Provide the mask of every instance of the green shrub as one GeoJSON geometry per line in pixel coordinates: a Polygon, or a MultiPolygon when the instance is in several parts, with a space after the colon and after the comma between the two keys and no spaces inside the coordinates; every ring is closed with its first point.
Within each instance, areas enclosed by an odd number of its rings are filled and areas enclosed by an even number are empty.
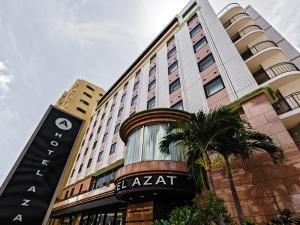
{"type": "Polygon", "coordinates": [[[279,209],[279,214],[277,218],[272,220],[267,224],[270,225],[300,225],[300,218],[298,217],[296,217],[295,213],[292,212],[288,209],[281,209],[280,211],[279,209]]]}
{"type": "Polygon", "coordinates": [[[253,219],[250,219],[248,220],[243,224],[246,225],[258,225],[256,222],[255,223],[253,219]]]}

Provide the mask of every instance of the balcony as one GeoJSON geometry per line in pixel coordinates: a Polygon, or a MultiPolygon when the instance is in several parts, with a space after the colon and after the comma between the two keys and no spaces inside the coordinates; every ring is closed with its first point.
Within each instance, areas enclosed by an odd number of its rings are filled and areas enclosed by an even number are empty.
{"type": "Polygon", "coordinates": [[[290,111],[292,111],[295,109],[300,108],[300,91],[294,93],[284,97],[277,102],[273,104],[273,106],[278,115],[280,115],[290,111]]]}
{"type": "Polygon", "coordinates": [[[290,82],[295,80],[296,79],[300,79],[300,72],[299,70],[293,63],[289,62],[283,62],[274,65],[266,69],[265,69],[261,67],[261,69],[253,73],[253,76],[259,85],[269,81],[268,83],[273,89],[277,89],[279,86],[290,82]]]}
{"type": "Polygon", "coordinates": [[[240,11],[244,9],[239,5],[241,4],[235,3],[231,3],[227,5],[216,15],[221,19],[219,20],[223,20],[227,19],[224,17],[229,17],[229,18],[234,14],[232,13],[236,14],[236,11],[240,11]]]}
{"type": "Polygon", "coordinates": [[[251,33],[258,31],[262,31],[261,27],[260,27],[257,25],[250,25],[244,28],[231,38],[233,42],[234,43],[235,43],[241,39],[243,37],[251,33]]]}
{"type": "Polygon", "coordinates": [[[223,24],[224,28],[226,29],[230,27],[232,25],[237,21],[241,20],[243,18],[247,18],[251,17],[247,14],[248,13],[243,12],[239,13],[230,18],[228,21],[223,24]]]}

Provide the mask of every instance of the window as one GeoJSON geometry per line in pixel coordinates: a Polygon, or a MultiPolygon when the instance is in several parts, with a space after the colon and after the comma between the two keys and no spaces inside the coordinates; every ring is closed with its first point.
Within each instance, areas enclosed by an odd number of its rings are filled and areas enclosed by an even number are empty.
{"type": "Polygon", "coordinates": [[[202,30],[202,28],[200,24],[198,24],[190,33],[191,38],[192,38],[198,33],[202,30]]]}
{"type": "Polygon", "coordinates": [[[107,121],[106,127],[107,126],[109,126],[111,122],[112,117],[110,117],[107,121]]]}
{"type": "Polygon", "coordinates": [[[118,113],[117,117],[118,115],[118,117],[122,115],[123,109],[123,107],[119,109],[118,113]]]}
{"type": "Polygon", "coordinates": [[[108,104],[108,102],[106,102],[105,106],[105,110],[107,108],[108,104]]]}
{"type": "Polygon", "coordinates": [[[129,82],[125,83],[124,87],[124,91],[127,87],[128,85],[128,83],[129,82]]]}
{"type": "Polygon", "coordinates": [[[99,96],[102,97],[104,95],[101,93],[99,93],[99,96]]]}
{"type": "Polygon", "coordinates": [[[78,161],[80,157],[80,152],[77,157],[76,161],[78,161]]]}
{"type": "Polygon", "coordinates": [[[113,98],[113,100],[115,100],[118,94],[119,93],[116,93],[113,98]]]}
{"type": "Polygon", "coordinates": [[[89,140],[91,140],[93,135],[93,133],[91,133],[89,137],[89,140]]]}
{"type": "Polygon", "coordinates": [[[156,80],[154,80],[150,82],[148,86],[148,92],[155,88],[156,84],[156,80]]]}
{"type": "Polygon", "coordinates": [[[170,46],[173,42],[174,44],[175,39],[174,35],[173,37],[168,40],[167,45],[168,46],[170,46]]]}
{"type": "Polygon", "coordinates": [[[111,112],[114,110],[115,104],[112,104],[110,111],[111,112]]]}
{"type": "Polygon", "coordinates": [[[85,110],[79,107],[75,108],[80,112],[85,114],[87,112],[85,110]]]}
{"type": "Polygon", "coordinates": [[[91,166],[92,158],[90,158],[88,162],[87,167],[88,168],[91,166]]]}
{"type": "Polygon", "coordinates": [[[149,73],[149,77],[150,76],[156,73],[156,66],[154,66],[150,69],[149,73]]]}
{"type": "Polygon", "coordinates": [[[169,85],[169,94],[171,94],[181,87],[180,80],[179,78],[173,82],[169,85]]]}
{"type": "Polygon", "coordinates": [[[70,194],[70,196],[73,196],[74,194],[74,188],[72,188],[70,194]]]}
{"type": "Polygon", "coordinates": [[[97,145],[97,141],[95,141],[93,145],[93,148],[91,149],[95,149],[96,145],[97,145]]]}
{"type": "Polygon", "coordinates": [[[105,116],[105,113],[103,113],[102,117],[101,115],[101,120],[103,120],[105,116]]]}
{"type": "Polygon", "coordinates": [[[115,153],[116,148],[116,144],[118,143],[114,143],[113,145],[112,143],[110,150],[110,154],[109,152],[110,155],[115,153]]]}
{"type": "Polygon", "coordinates": [[[208,68],[208,67],[214,63],[215,63],[215,61],[211,53],[210,55],[209,55],[199,62],[198,65],[199,71],[201,72],[208,68]]]}
{"type": "Polygon", "coordinates": [[[82,99],[80,99],[80,102],[84,104],[84,105],[88,105],[90,104],[86,101],[82,99]]]}
{"type": "Polygon", "coordinates": [[[170,59],[175,53],[176,55],[177,49],[176,51],[176,47],[175,47],[169,51],[167,55],[167,59],[170,59]]]}
{"type": "Polygon", "coordinates": [[[195,53],[207,44],[207,40],[205,37],[200,40],[193,46],[194,50],[195,53]]]}
{"type": "Polygon", "coordinates": [[[138,90],[139,85],[139,81],[135,83],[133,89],[134,92],[137,88],[138,90]]]}
{"type": "Polygon", "coordinates": [[[197,14],[195,13],[187,22],[188,27],[193,21],[193,20],[197,18],[197,14]]]}
{"type": "Polygon", "coordinates": [[[126,95],[126,93],[124,93],[121,98],[121,103],[124,102],[126,95]]]}
{"type": "Polygon", "coordinates": [[[88,94],[87,92],[83,92],[84,95],[90,98],[92,98],[92,95],[88,94]]]}
{"type": "Polygon", "coordinates": [[[97,162],[101,161],[102,160],[103,152],[102,150],[98,155],[97,162]]]}
{"type": "Polygon", "coordinates": [[[182,16],[183,18],[186,17],[197,4],[195,1],[183,14],[182,16]]]}
{"type": "Polygon", "coordinates": [[[97,134],[99,134],[101,129],[101,126],[99,126],[97,130],[97,134]]]}
{"type": "Polygon", "coordinates": [[[177,61],[175,62],[171,65],[168,67],[168,73],[169,75],[173,72],[178,68],[178,62],[177,61]]]}
{"type": "Polygon", "coordinates": [[[93,127],[95,127],[97,123],[97,121],[96,119],[93,125],[93,127]]]}
{"type": "Polygon", "coordinates": [[[147,109],[150,109],[154,107],[155,105],[155,97],[151,98],[147,103],[147,109]]]}
{"type": "Polygon", "coordinates": [[[81,146],[83,146],[85,142],[85,138],[82,142],[81,146]]]}
{"type": "Polygon", "coordinates": [[[208,97],[209,97],[221,90],[225,88],[222,80],[220,76],[211,81],[207,84],[204,87],[205,93],[207,98],[208,97]]]}
{"type": "Polygon", "coordinates": [[[134,96],[136,97],[133,97],[131,102],[131,106],[135,104],[137,101],[137,97],[139,96],[134,96]]]}
{"type": "Polygon", "coordinates": [[[108,134],[109,133],[105,133],[102,140],[102,143],[106,141],[108,134]]]}
{"type": "Polygon", "coordinates": [[[135,79],[139,78],[141,71],[140,69],[136,74],[135,77],[135,79]]]}
{"type": "MultiPolygon", "coordinates": [[[[92,185],[92,190],[100,188],[107,184],[111,183],[113,180],[115,176],[116,172],[120,167],[117,167],[102,174],[96,177],[93,177],[93,181],[91,187],[92,185]]],[[[109,224],[114,224],[113,222],[109,224]]],[[[100,153],[99,154],[100,156],[100,153]]]]}
{"type": "Polygon", "coordinates": [[[81,184],[79,189],[78,194],[80,194],[82,190],[83,186],[83,184],[81,184]]]}
{"type": "Polygon", "coordinates": [[[115,127],[114,134],[118,133],[120,128],[120,124],[117,124],[115,127]]]}
{"type": "Polygon", "coordinates": [[[88,149],[88,146],[85,150],[84,155],[84,157],[87,153],[88,149]]]}
{"type": "Polygon", "coordinates": [[[75,170],[74,168],[71,173],[70,177],[73,177],[75,170]]]}
{"type": "Polygon", "coordinates": [[[171,106],[171,109],[174,109],[183,110],[183,104],[182,100],[180,101],[175,104],[171,106]]]}
{"type": "Polygon", "coordinates": [[[69,191],[66,191],[65,194],[64,199],[66,199],[68,197],[69,191]]]}
{"type": "Polygon", "coordinates": [[[88,85],[86,86],[89,90],[94,91],[95,89],[88,85]]]}
{"type": "Polygon", "coordinates": [[[150,60],[150,64],[151,64],[156,61],[156,55],[154,55],[150,60]]]}
{"type": "Polygon", "coordinates": [[[79,174],[82,170],[83,164],[81,164],[79,168],[78,172],[79,174]]]}

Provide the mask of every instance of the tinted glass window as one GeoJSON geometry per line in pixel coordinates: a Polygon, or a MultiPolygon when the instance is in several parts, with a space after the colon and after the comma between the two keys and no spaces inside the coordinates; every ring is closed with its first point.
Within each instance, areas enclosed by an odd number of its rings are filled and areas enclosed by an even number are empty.
{"type": "Polygon", "coordinates": [[[198,67],[200,72],[204,71],[206,69],[211,65],[214,63],[215,63],[215,61],[211,53],[210,55],[205,58],[198,63],[198,67]]]}
{"type": "Polygon", "coordinates": [[[223,89],[224,87],[221,77],[219,77],[215,79],[204,86],[205,92],[207,97],[208,97],[223,89]]]}

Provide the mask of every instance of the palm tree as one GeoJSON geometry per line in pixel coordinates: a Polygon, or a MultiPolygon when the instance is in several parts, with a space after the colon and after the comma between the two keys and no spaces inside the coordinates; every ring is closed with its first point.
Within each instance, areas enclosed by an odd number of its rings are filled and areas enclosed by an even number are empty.
{"type": "Polygon", "coordinates": [[[283,160],[283,151],[275,145],[270,137],[266,135],[252,130],[248,128],[246,123],[244,123],[244,127],[240,129],[234,129],[228,130],[222,136],[218,136],[215,142],[211,144],[210,149],[212,153],[216,153],[220,155],[224,158],[227,175],[229,182],[232,195],[238,216],[240,224],[244,224],[245,220],[236,189],[233,180],[232,171],[230,161],[230,157],[233,156],[239,157],[245,160],[249,160],[253,155],[255,151],[264,151],[270,155],[274,163],[279,162],[283,160]]]}
{"type": "MultiPolygon", "coordinates": [[[[195,114],[191,114],[191,118],[190,121],[177,121],[170,123],[166,130],[166,134],[160,143],[160,148],[163,153],[170,154],[169,146],[174,143],[182,149],[187,157],[188,169],[196,181],[201,190],[215,192],[211,172],[211,168],[209,160],[208,153],[211,149],[209,149],[215,142],[217,138],[223,135],[228,130],[240,129],[244,126],[243,122],[238,115],[233,112],[229,107],[224,106],[206,114],[202,111],[195,114]]],[[[224,224],[220,218],[219,224],[224,224]]]]}

